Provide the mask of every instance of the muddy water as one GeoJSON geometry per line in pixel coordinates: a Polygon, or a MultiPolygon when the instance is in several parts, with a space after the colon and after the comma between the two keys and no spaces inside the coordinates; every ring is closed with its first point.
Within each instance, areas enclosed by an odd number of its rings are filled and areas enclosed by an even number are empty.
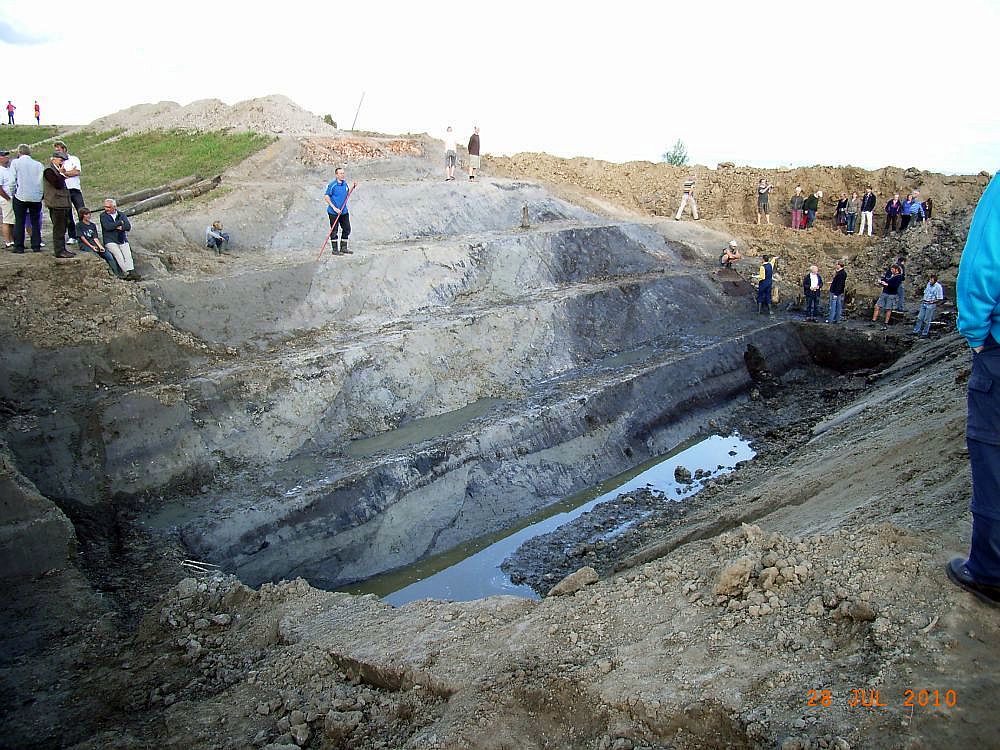
{"type": "Polygon", "coordinates": [[[481,399],[462,408],[436,416],[417,419],[402,427],[372,437],[351,441],[346,452],[353,457],[366,457],[385,450],[398,450],[428,439],[439,437],[454,432],[472,420],[484,415],[494,407],[505,402],[499,399],[481,399]]]}
{"type": "MultiPolygon", "coordinates": [[[[697,483],[679,484],[674,477],[675,468],[682,466],[694,473],[700,468],[707,476],[718,476],[732,470],[738,462],[753,459],[754,453],[748,442],[736,435],[728,437],[713,436],[682,446],[669,455],[659,457],[583,492],[571,496],[522,521],[516,526],[494,535],[479,538],[441,554],[394,572],[373,578],[347,590],[353,593],[376,593],[395,606],[425,598],[463,601],[501,594],[534,598],[539,597],[529,586],[514,584],[500,566],[518,547],[531,538],[550,532],[588,512],[601,503],[612,500],[622,493],[645,487],[665,493],[664,503],[681,500],[696,493],[701,485],[697,483]]],[[[599,537],[608,540],[643,519],[639,516],[629,519],[613,529],[603,531],[599,537]]]]}

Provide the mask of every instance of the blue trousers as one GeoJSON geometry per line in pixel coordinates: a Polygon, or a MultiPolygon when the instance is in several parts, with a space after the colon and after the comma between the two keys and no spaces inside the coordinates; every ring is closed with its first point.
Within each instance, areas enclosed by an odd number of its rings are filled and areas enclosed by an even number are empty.
{"type": "Polygon", "coordinates": [[[829,314],[828,318],[831,323],[836,323],[841,320],[843,308],[843,295],[839,295],[831,294],[829,300],[829,314]]]}
{"type": "Polygon", "coordinates": [[[819,314],[819,310],[820,292],[806,292],[805,295],[806,316],[810,318],[816,318],[819,314]]]}
{"type": "Polygon", "coordinates": [[[967,438],[972,476],[972,503],[973,525],[971,545],[967,566],[974,579],[985,584],[1000,586],[1000,346],[990,336],[982,352],[974,355],[972,373],[969,380],[967,438]]]}
{"type": "Polygon", "coordinates": [[[936,304],[922,302],[914,328],[912,333],[920,333],[924,336],[928,336],[931,324],[933,322],[936,304]]]}

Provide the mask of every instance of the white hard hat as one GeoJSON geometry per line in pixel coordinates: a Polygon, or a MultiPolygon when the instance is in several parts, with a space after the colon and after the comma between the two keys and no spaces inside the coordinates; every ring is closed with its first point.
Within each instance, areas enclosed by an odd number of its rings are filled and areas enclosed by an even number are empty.
{"type": "Polygon", "coordinates": [[[732,240],[729,242],[729,246],[734,248],[737,247],[737,243],[738,244],[736,240],[732,240]]]}

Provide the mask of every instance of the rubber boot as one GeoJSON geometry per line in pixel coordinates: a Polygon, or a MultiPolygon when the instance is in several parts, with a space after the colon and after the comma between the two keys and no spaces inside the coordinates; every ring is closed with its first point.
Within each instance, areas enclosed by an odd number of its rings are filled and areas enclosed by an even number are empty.
{"type": "Polygon", "coordinates": [[[349,254],[353,254],[353,251],[348,250],[348,240],[344,239],[341,242],[341,246],[340,253],[344,255],[349,254]]]}
{"type": "Polygon", "coordinates": [[[340,240],[338,239],[331,238],[331,242],[332,250],[331,255],[337,255],[341,254],[340,249],[340,240]]]}

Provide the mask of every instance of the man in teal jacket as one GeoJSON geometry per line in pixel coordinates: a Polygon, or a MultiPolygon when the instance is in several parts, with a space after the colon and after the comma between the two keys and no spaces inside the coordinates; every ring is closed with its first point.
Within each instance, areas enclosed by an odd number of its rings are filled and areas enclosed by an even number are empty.
{"type": "Polygon", "coordinates": [[[956,558],[950,562],[947,571],[949,579],[987,603],[1000,608],[1000,201],[1000,181],[995,175],[978,203],[961,259],[957,284],[958,330],[966,339],[973,353],[972,369],[968,384],[967,442],[972,474],[972,503],[973,526],[970,552],[967,560],[956,558]]]}

